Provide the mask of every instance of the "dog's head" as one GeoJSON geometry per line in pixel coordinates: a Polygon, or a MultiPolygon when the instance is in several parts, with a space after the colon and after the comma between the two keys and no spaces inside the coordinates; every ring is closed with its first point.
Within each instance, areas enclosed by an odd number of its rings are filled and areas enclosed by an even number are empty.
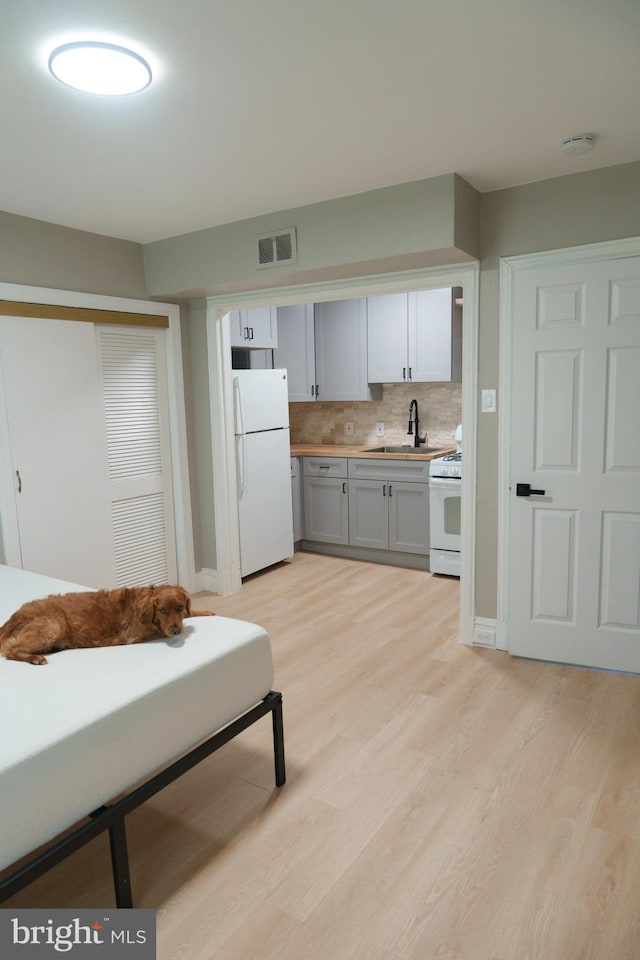
{"type": "Polygon", "coordinates": [[[166,585],[154,588],[154,614],[153,619],[161,635],[167,637],[174,637],[181,633],[183,625],[183,618],[191,615],[190,595],[183,587],[166,585]]]}

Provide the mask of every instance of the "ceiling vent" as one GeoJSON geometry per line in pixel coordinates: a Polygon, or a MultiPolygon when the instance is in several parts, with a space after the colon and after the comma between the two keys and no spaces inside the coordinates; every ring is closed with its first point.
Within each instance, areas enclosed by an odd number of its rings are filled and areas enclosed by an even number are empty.
{"type": "Polygon", "coordinates": [[[276,233],[262,235],[257,238],[257,256],[259,268],[296,263],[297,259],[296,228],[287,228],[276,233]]]}

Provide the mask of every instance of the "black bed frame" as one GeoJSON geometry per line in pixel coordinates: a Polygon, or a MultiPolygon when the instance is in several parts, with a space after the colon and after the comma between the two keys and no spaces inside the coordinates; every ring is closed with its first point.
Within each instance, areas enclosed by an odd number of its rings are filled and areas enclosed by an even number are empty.
{"type": "Polygon", "coordinates": [[[105,830],[109,830],[113,878],[117,908],[129,908],[133,907],[125,826],[125,816],[187,771],[231,740],[270,711],[272,717],[275,773],[275,784],[279,787],[286,783],[282,707],[282,694],[272,690],[260,703],[128,794],[108,805],[103,806],[89,814],[89,822],[85,823],[0,881],[0,903],[9,898],[105,830]]]}

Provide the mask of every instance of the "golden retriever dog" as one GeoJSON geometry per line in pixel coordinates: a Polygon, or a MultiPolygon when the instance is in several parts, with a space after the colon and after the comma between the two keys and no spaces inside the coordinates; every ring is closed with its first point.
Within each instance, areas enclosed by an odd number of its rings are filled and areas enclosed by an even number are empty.
{"type": "Polygon", "coordinates": [[[191,611],[191,600],[186,590],[180,586],[163,585],[70,593],[50,596],[28,602],[18,609],[0,629],[0,651],[5,658],[39,665],[48,663],[43,654],[68,649],[134,644],[161,637],[173,638],[181,633],[184,619],[193,616],[213,616],[211,611],[191,611]]]}

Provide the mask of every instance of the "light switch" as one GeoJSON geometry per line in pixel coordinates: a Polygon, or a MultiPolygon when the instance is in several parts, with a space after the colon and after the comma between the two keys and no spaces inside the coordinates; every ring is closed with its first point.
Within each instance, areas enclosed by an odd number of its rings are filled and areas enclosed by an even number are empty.
{"type": "Polygon", "coordinates": [[[496,413],[496,389],[483,389],[481,392],[481,411],[484,413],[496,413]]]}

